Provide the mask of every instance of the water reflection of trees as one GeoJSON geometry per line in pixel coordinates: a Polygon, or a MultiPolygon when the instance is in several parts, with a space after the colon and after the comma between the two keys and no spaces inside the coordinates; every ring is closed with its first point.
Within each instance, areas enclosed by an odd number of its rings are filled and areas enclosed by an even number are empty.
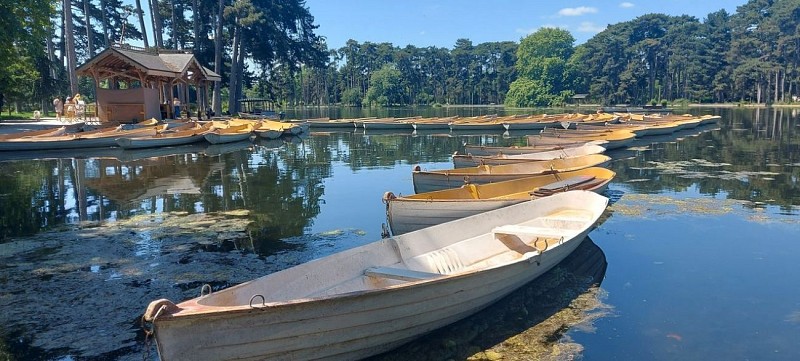
{"type": "Polygon", "coordinates": [[[44,162],[22,162],[0,163],[0,241],[11,236],[22,236],[34,234],[41,229],[65,222],[65,213],[61,199],[64,193],[63,180],[66,176],[65,172],[54,172],[54,169],[68,169],[62,164],[69,161],[59,160],[44,162]]]}
{"type": "Polygon", "coordinates": [[[796,110],[777,109],[759,109],[755,110],[728,110],[723,112],[719,130],[699,133],[696,137],[687,137],[679,141],[653,144],[645,151],[638,151],[634,157],[612,163],[612,169],[618,173],[616,179],[640,193],[653,193],[665,191],[683,191],[694,186],[701,193],[714,195],[725,193],[730,198],[778,205],[790,210],[792,206],[800,205],[800,196],[798,190],[800,175],[800,137],[798,133],[798,119],[796,110]]]}
{"type": "MultiPolygon", "coordinates": [[[[428,136],[363,134],[350,131],[319,134],[289,142],[280,147],[258,146],[212,156],[194,152],[122,161],[104,158],[32,160],[0,163],[0,238],[29,235],[51,227],[85,221],[101,222],[139,214],[172,211],[195,213],[247,210],[253,222],[250,230],[254,246],[265,251],[282,247],[280,239],[304,234],[320,211],[320,203],[325,191],[324,180],[332,176],[335,162],[355,170],[365,168],[386,168],[428,162],[449,162],[452,151],[461,150],[464,142],[479,144],[519,144],[521,137],[504,138],[500,135],[466,136],[428,136]]],[[[649,150],[626,152],[632,157],[615,161],[610,167],[617,172],[616,181],[643,193],[685,190],[692,187],[705,194],[726,194],[732,198],[779,205],[787,208],[800,204],[798,185],[800,162],[799,109],[723,109],[718,112],[723,117],[718,130],[698,131],[696,136],[677,135],[669,141],[650,144],[648,137],[641,140],[649,150]]]]}

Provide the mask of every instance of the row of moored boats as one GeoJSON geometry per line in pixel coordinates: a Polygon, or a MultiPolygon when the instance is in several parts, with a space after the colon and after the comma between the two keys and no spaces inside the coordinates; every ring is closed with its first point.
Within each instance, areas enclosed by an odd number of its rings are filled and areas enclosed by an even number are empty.
{"type": "Polygon", "coordinates": [[[616,174],[605,167],[612,158],[604,154],[608,150],[626,147],[638,138],[654,135],[661,135],[718,122],[719,116],[668,115],[655,117],[637,116],[600,124],[573,123],[571,127],[545,128],[537,134],[527,136],[527,145],[506,147],[465,144],[462,152],[457,152],[452,155],[453,169],[422,170],[418,165],[411,173],[415,195],[401,196],[388,192],[384,196],[389,231],[394,234],[401,234],[451,220],[566,190],[580,189],[602,192],[616,174]]]}
{"type": "Polygon", "coordinates": [[[0,135],[0,151],[71,149],[78,149],[108,147],[120,147],[126,149],[134,149],[184,145],[203,141],[213,144],[231,143],[259,137],[275,140],[285,134],[297,135],[308,131],[308,125],[300,122],[285,122],[262,119],[264,120],[234,119],[216,120],[204,122],[188,121],[177,121],[162,123],[153,119],[133,125],[117,125],[73,132],[69,132],[66,127],[13,133],[0,135]]]}
{"type": "Polygon", "coordinates": [[[718,117],[665,116],[658,119],[629,119],[601,125],[562,127],[570,130],[546,131],[528,137],[528,145],[519,147],[465,147],[471,163],[461,163],[455,155],[453,169],[423,171],[417,166],[413,171],[415,195],[401,196],[388,192],[384,195],[392,236],[295,266],[225,289],[212,292],[210,286],[199,297],[177,303],[161,298],[150,303],[142,317],[154,332],[161,360],[278,359],[293,360],[356,360],[385,352],[413,339],[475,313],[543,274],[575,250],[598,222],[608,205],[608,199],[600,194],[616,174],[603,166],[611,159],[603,153],[608,145],[622,146],[612,134],[626,133],[633,137],[650,135],[647,131],[656,128],[655,134],[717,121],[718,117]]]}
{"type": "Polygon", "coordinates": [[[653,123],[663,123],[669,120],[685,120],[695,118],[690,116],[674,115],[659,116],[655,115],[641,115],[626,113],[599,113],[593,114],[571,113],[561,113],[559,114],[512,115],[507,116],[489,115],[466,117],[457,116],[447,117],[378,117],[335,119],[314,119],[306,121],[311,128],[328,129],[338,128],[343,129],[362,128],[366,130],[446,131],[485,131],[489,132],[500,131],[522,131],[541,130],[549,128],[567,128],[599,126],[604,126],[608,124],[624,124],[635,120],[638,124],[653,123]]]}

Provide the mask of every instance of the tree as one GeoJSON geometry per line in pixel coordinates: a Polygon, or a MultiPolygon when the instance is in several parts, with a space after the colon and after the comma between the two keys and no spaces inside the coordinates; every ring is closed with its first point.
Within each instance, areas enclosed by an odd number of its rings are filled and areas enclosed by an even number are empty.
{"type": "Polygon", "coordinates": [[[65,36],[66,42],[67,71],[69,76],[70,94],[75,95],[78,91],[78,84],[77,75],[75,71],[77,67],[77,61],[74,38],[71,34],[74,34],[73,29],[72,8],[70,0],[62,0],[62,5],[65,17],[65,26],[63,30],[67,35],[65,36]]]}
{"type": "MultiPolygon", "coordinates": [[[[141,4],[141,0],[135,0],[135,9],[137,17],[139,22],[140,28],[142,35],[143,44],[145,48],[148,48],[149,46],[148,38],[145,25],[143,11],[141,4]]],[[[85,0],[83,1],[89,1],[85,0]]]]}
{"type": "Polygon", "coordinates": [[[557,101],[557,96],[552,94],[552,89],[538,79],[533,79],[524,77],[520,77],[511,84],[507,94],[505,104],[511,107],[537,107],[548,106],[557,101]]]}
{"type": "Polygon", "coordinates": [[[574,38],[567,30],[552,28],[544,28],[522,39],[517,50],[517,61],[516,66],[518,78],[510,87],[504,103],[510,106],[538,106],[555,105],[563,102],[563,98],[570,96],[571,90],[565,87],[573,82],[568,78],[567,63],[573,51],[574,38]]]}
{"type": "MultiPolygon", "coordinates": [[[[218,8],[215,19],[216,25],[214,28],[214,71],[218,74],[222,74],[223,64],[222,65],[223,53],[223,36],[224,4],[224,0],[218,0],[218,8]]],[[[218,115],[222,114],[222,102],[221,98],[222,84],[221,80],[214,83],[213,94],[213,111],[218,115]]]]}
{"type": "Polygon", "coordinates": [[[160,5],[159,0],[150,0],[150,9],[152,24],[153,31],[155,42],[155,46],[159,48],[164,48],[163,35],[163,22],[161,16],[161,9],[160,5]]]}
{"type": "Polygon", "coordinates": [[[299,71],[301,64],[307,64],[313,67],[320,67],[324,65],[327,53],[324,48],[322,40],[314,32],[317,26],[313,24],[313,18],[302,0],[240,0],[225,9],[226,16],[235,21],[232,51],[232,65],[230,77],[230,90],[229,111],[234,112],[238,111],[238,104],[236,100],[241,93],[244,80],[244,58],[250,56],[250,60],[260,68],[263,72],[273,68],[278,63],[286,65],[291,72],[299,71]]]}
{"type": "Polygon", "coordinates": [[[366,103],[371,105],[376,104],[382,106],[387,106],[403,104],[403,100],[406,96],[402,84],[402,73],[392,64],[385,64],[382,68],[374,72],[370,78],[370,86],[366,94],[365,99],[366,103]]]}

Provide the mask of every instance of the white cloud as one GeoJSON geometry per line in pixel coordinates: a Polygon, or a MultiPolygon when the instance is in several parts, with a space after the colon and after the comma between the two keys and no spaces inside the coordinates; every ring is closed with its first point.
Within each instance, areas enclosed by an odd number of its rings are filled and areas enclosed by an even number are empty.
{"type": "Polygon", "coordinates": [[[577,30],[579,32],[594,33],[598,33],[604,30],[605,30],[606,26],[604,26],[598,25],[592,22],[581,22],[577,30]]]}
{"type": "Polygon", "coordinates": [[[629,2],[623,2],[619,4],[619,7],[624,8],[631,8],[635,6],[633,3],[629,2]]]}
{"type": "Polygon", "coordinates": [[[558,11],[558,15],[563,16],[580,16],[585,14],[596,13],[598,12],[597,8],[591,7],[581,6],[574,8],[564,8],[558,11]]]}

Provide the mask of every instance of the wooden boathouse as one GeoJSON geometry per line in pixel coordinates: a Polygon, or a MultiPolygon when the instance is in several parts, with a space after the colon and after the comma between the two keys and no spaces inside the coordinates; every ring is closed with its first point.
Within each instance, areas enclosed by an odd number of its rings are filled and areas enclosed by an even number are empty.
{"type": "Polygon", "coordinates": [[[123,44],[113,46],[104,50],[76,69],[78,75],[93,78],[95,83],[98,121],[103,122],[131,123],[153,118],[160,120],[168,118],[180,118],[182,114],[173,114],[173,98],[179,99],[182,112],[190,108],[195,112],[203,112],[210,107],[208,92],[213,82],[222,80],[219,75],[201,65],[190,51],[150,48],[146,49],[123,44]]]}

